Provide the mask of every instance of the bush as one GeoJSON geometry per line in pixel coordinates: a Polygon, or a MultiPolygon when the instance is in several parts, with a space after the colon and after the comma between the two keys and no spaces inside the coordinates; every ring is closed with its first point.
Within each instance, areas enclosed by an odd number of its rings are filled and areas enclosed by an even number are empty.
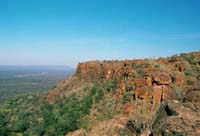
{"type": "Polygon", "coordinates": [[[3,126],[7,125],[6,124],[6,119],[4,115],[0,113],[0,135],[4,136],[8,136],[9,134],[9,130],[3,126]]]}
{"type": "Polygon", "coordinates": [[[6,123],[5,116],[4,115],[0,113],[0,128],[4,126],[6,123]]]}
{"type": "Polygon", "coordinates": [[[41,136],[45,134],[45,129],[43,125],[37,125],[36,127],[35,125],[35,129],[34,127],[32,133],[38,136],[41,136]]]}
{"type": "Polygon", "coordinates": [[[92,106],[93,101],[92,97],[88,96],[84,97],[86,98],[83,98],[80,104],[81,104],[81,110],[83,115],[81,116],[83,116],[89,113],[90,110],[92,106]]]}
{"type": "Polygon", "coordinates": [[[97,93],[97,88],[96,87],[92,87],[94,88],[90,89],[90,95],[93,96],[97,93]]]}
{"type": "Polygon", "coordinates": [[[97,95],[95,96],[95,100],[97,103],[103,98],[104,94],[104,93],[102,89],[99,89],[97,95]]]}
{"type": "Polygon", "coordinates": [[[117,88],[117,82],[114,80],[110,80],[106,83],[105,87],[106,91],[110,92],[114,92],[117,88]]]}
{"type": "Polygon", "coordinates": [[[182,102],[183,100],[183,92],[181,88],[177,86],[173,86],[173,90],[175,95],[175,99],[177,99],[177,100],[182,102]]]}
{"type": "Polygon", "coordinates": [[[139,77],[143,78],[143,77],[147,76],[144,70],[145,69],[138,69],[136,70],[139,76],[139,77]]]}
{"type": "Polygon", "coordinates": [[[91,99],[93,96],[96,103],[97,101],[97,103],[103,98],[104,94],[103,89],[102,91],[102,87],[101,89],[100,86],[96,84],[91,90],[90,88],[90,95],[91,99]]]}
{"type": "Polygon", "coordinates": [[[157,70],[158,69],[160,68],[160,64],[159,66],[158,64],[154,66],[157,70]]]}
{"type": "Polygon", "coordinates": [[[127,91],[123,97],[123,104],[124,104],[131,101],[133,99],[133,95],[130,93],[128,92],[127,91]]]}
{"type": "Polygon", "coordinates": [[[177,55],[173,56],[168,60],[171,62],[176,62],[177,60],[177,55]]]}
{"type": "Polygon", "coordinates": [[[186,70],[185,72],[185,76],[193,76],[193,71],[191,70],[186,70]]]}
{"type": "Polygon", "coordinates": [[[0,135],[3,136],[10,136],[9,130],[6,128],[1,128],[0,126],[0,135]]]}
{"type": "Polygon", "coordinates": [[[185,54],[181,54],[180,56],[191,64],[194,65],[196,65],[198,62],[195,55],[193,54],[187,54],[189,55],[185,54]]]}
{"type": "Polygon", "coordinates": [[[195,84],[194,81],[188,80],[186,81],[187,85],[191,86],[195,84]]]}
{"type": "Polygon", "coordinates": [[[13,129],[15,132],[19,132],[23,133],[28,127],[28,122],[25,120],[22,119],[18,121],[15,123],[15,125],[13,129]]]}

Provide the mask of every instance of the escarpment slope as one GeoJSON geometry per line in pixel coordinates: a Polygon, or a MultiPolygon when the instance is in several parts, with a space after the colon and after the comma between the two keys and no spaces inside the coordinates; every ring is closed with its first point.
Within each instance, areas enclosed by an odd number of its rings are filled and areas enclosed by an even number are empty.
{"type": "Polygon", "coordinates": [[[94,61],[82,63],[79,63],[75,74],[71,77],[60,83],[47,94],[46,101],[51,104],[53,104],[60,100],[68,98],[75,94],[81,99],[88,95],[91,96],[90,102],[90,107],[87,113],[77,121],[78,127],[75,131],[65,134],[71,136],[81,136],[85,135],[90,136],[118,136],[125,135],[129,136],[136,135],[151,136],[156,135],[200,135],[200,56],[200,52],[194,52],[192,53],[176,55],[168,58],[131,60],[119,61],[94,61]]]}

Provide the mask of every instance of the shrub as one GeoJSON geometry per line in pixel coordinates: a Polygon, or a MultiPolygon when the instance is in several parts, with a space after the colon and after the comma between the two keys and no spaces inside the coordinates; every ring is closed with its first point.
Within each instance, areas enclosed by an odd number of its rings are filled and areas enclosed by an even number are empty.
{"type": "Polygon", "coordinates": [[[191,86],[194,85],[194,81],[188,80],[186,81],[187,85],[191,86]]]}
{"type": "Polygon", "coordinates": [[[110,80],[106,83],[105,87],[106,91],[110,92],[114,92],[117,88],[117,82],[114,80],[110,80]]]}
{"type": "Polygon", "coordinates": [[[158,69],[160,68],[160,64],[159,66],[158,64],[154,66],[157,70],[158,69]]]}
{"type": "Polygon", "coordinates": [[[11,135],[8,129],[6,128],[1,128],[0,126],[0,135],[3,136],[10,136],[11,135]]]}
{"type": "Polygon", "coordinates": [[[87,86],[82,90],[85,91],[89,90],[89,87],[87,86]]]}
{"type": "Polygon", "coordinates": [[[185,54],[181,54],[180,56],[191,64],[194,65],[195,65],[199,62],[196,60],[196,56],[193,54],[187,54],[189,55],[185,54]]]}
{"type": "Polygon", "coordinates": [[[177,55],[173,56],[168,60],[171,62],[176,62],[177,60],[177,55]]]}
{"type": "Polygon", "coordinates": [[[93,96],[97,93],[97,87],[92,87],[94,88],[90,89],[90,95],[93,96]]]}
{"type": "Polygon", "coordinates": [[[43,125],[38,125],[34,127],[32,131],[34,131],[32,133],[38,136],[40,136],[44,135],[45,131],[45,129],[43,125]]]}
{"type": "Polygon", "coordinates": [[[83,98],[80,104],[81,104],[81,108],[82,112],[83,115],[81,116],[88,114],[92,106],[93,101],[92,97],[88,96],[84,97],[86,98],[83,98]]]}
{"type": "Polygon", "coordinates": [[[133,95],[130,93],[128,92],[127,91],[123,97],[123,104],[124,104],[131,101],[133,99],[133,95]]]}
{"type": "Polygon", "coordinates": [[[179,55],[183,58],[185,58],[187,54],[186,53],[182,53],[179,55]]]}
{"type": "Polygon", "coordinates": [[[183,101],[183,92],[181,88],[177,86],[173,86],[173,90],[175,95],[175,99],[180,100],[178,101],[183,101]]]}
{"type": "Polygon", "coordinates": [[[0,129],[2,127],[6,124],[5,117],[4,115],[0,113],[0,129]]]}
{"type": "Polygon", "coordinates": [[[49,104],[45,104],[42,109],[42,115],[45,126],[48,126],[54,123],[55,123],[55,117],[53,113],[53,106],[49,104]]]}
{"type": "Polygon", "coordinates": [[[26,120],[22,119],[18,120],[15,124],[13,129],[15,132],[19,132],[23,133],[28,127],[28,122],[26,120]]]}
{"type": "Polygon", "coordinates": [[[112,100],[110,101],[111,100],[107,101],[106,102],[104,105],[104,111],[101,113],[103,113],[103,117],[102,120],[111,119],[113,118],[116,113],[115,110],[116,104],[117,102],[112,100]]]}
{"type": "Polygon", "coordinates": [[[193,76],[193,71],[191,70],[186,70],[185,72],[185,76],[193,76]]]}
{"type": "Polygon", "coordinates": [[[95,95],[95,100],[97,103],[103,98],[104,94],[104,93],[102,89],[99,89],[96,96],[95,95]]]}
{"type": "Polygon", "coordinates": [[[144,70],[145,69],[140,68],[142,69],[138,69],[136,70],[137,72],[139,77],[143,78],[143,77],[147,76],[144,70]]]}
{"type": "Polygon", "coordinates": [[[148,63],[144,63],[142,64],[136,65],[135,69],[143,69],[151,66],[152,65],[148,63]]]}

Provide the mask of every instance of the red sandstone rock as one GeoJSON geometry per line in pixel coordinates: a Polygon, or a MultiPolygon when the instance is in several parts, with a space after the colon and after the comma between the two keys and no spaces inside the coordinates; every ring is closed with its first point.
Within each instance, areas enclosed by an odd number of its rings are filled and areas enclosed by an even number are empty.
{"type": "Polygon", "coordinates": [[[163,85],[154,85],[153,88],[153,99],[155,102],[159,102],[167,100],[172,98],[173,95],[171,90],[170,90],[169,86],[163,85]]]}
{"type": "Polygon", "coordinates": [[[185,85],[185,74],[181,72],[177,72],[174,76],[175,76],[174,79],[175,77],[175,81],[174,81],[177,86],[181,86],[185,85]]]}
{"type": "Polygon", "coordinates": [[[135,83],[136,87],[141,87],[145,85],[146,85],[146,80],[143,78],[137,78],[139,79],[135,79],[135,83]]]}
{"type": "Polygon", "coordinates": [[[160,103],[162,99],[162,95],[163,89],[162,91],[162,86],[153,86],[153,101],[157,103],[160,103]]]}
{"type": "Polygon", "coordinates": [[[135,79],[135,83],[136,87],[148,86],[152,86],[152,78],[151,77],[147,77],[145,78],[141,78],[135,79]]]}
{"type": "Polygon", "coordinates": [[[123,111],[124,114],[128,114],[128,115],[134,112],[134,108],[135,109],[133,105],[129,103],[126,103],[124,106],[124,111],[123,109],[124,113],[123,111]]]}
{"type": "Polygon", "coordinates": [[[185,67],[183,63],[178,63],[174,66],[179,70],[177,71],[183,72],[185,69],[185,67]]]}
{"type": "Polygon", "coordinates": [[[147,99],[151,98],[152,94],[151,95],[151,90],[146,86],[142,86],[144,87],[140,87],[136,88],[135,93],[136,100],[137,98],[142,99],[147,99]]]}
{"type": "Polygon", "coordinates": [[[173,99],[174,95],[172,90],[171,90],[169,86],[163,85],[162,88],[162,100],[165,101],[171,99],[173,99]]]}
{"type": "Polygon", "coordinates": [[[154,83],[158,85],[169,85],[172,81],[170,76],[168,76],[170,75],[164,72],[157,71],[157,72],[152,75],[153,84],[154,83]]]}
{"type": "MultiPolygon", "coordinates": [[[[136,86],[136,94],[140,98],[145,99],[149,99],[147,95],[151,89],[153,84],[156,85],[162,86],[163,87],[154,87],[154,94],[156,101],[163,100],[167,100],[171,96],[173,92],[169,88],[169,86],[175,85],[184,87],[187,83],[188,85],[186,89],[189,88],[198,87],[197,80],[199,80],[195,77],[185,77],[184,72],[186,68],[183,62],[182,58],[177,56],[176,61],[170,62],[169,63],[169,59],[161,58],[150,61],[146,60],[137,60],[115,61],[94,61],[82,63],[79,63],[77,70],[74,76],[78,78],[76,82],[71,83],[66,85],[68,86],[66,90],[71,90],[77,86],[80,86],[86,82],[91,82],[96,81],[101,83],[105,83],[110,80],[116,80],[118,88],[117,89],[117,93],[119,94],[120,98],[124,95],[126,91],[134,91],[136,86]],[[142,69],[145,73],[147,77],[137,78],[138,75],[136,74],[138,69],[142,69]],[[157,64],[163,67],[154,68],[152,64],[157,64]],[[170,74],[173,75],[171,79],[170,74]],[[156,92],[155,90],[160,90],[156,92]],[[173,78],[173,83],[172,81],[173,78]],[[167,85],[163,86],[162,85],[167,85]],[[161,99],[160,97],[161,94],[161,99]]],[[[200,53],[191,53],[199,57],[200,57],[200,53]]],[[[52,96],[52,100],[53,98],[55,96],[52,96]]]]}
{"type": "Polygon", "coordinates": [[[146,85],[148,86],[152,86],[152,78],[150,77],[146,77],[146,85]]]}

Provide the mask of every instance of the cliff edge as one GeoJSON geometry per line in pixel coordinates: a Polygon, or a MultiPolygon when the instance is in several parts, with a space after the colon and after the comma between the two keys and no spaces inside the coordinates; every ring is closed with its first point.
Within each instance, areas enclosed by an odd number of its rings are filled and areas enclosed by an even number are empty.
{"type": "Polygon", "coordinates": [[[82,118],[79,129],[73,132],[68,133],[69,136],[82,136],[86,135],[91,136],[118,136],[125,135],[129,136],[136,135],[151,136],[156,135],[200,135],[200,56],[200,52],[192,52],[192,53],[176,55],[168,58],[148,59],[117,61],[90,61],[92,62],[79,63],[75,74],[71,77],[61,82],[53,89],[48,93],[46,99],[48,103],[52,104],[56,103],[56,101],[68,98],[74,94],[77,94],[80,99],[90,94],[92,97],[92,103],[87,115],[82,118]]]}

